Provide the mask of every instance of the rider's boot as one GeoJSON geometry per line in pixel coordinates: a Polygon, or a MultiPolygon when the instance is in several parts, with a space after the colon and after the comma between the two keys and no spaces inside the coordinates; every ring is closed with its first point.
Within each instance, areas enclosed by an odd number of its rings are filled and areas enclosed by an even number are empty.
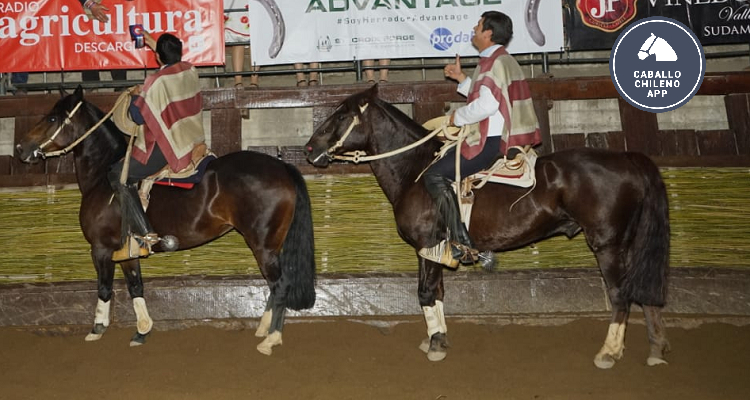
{"type": "Polygon", "coordinates": [[[160,240],[158,234],[154,233],[152,228],[141,203],[135,187],[130,185],[119,185],[117,188],[117,196],[121,206],[122,230],[122,247],[112,253],[112,261],[118,262],[141,257],[146,257],[151,254],[151,246],[160,240]]]}
{"type": "Polygon", "coordinates": [[[450,267],[455,268],[459,263],[466,264],[474,264],[478,259],[478,253],[473,244],[465,225],[461,220],[457,197],[451,186],[451,181],[444,177],[439,175],[428,174],[423,177],[427,189],[438,209],[443,221],[447,226],[452,237],[449,241],[442,241],[432,248],[423,248],[418,253],[423,257],[450,267]]]}

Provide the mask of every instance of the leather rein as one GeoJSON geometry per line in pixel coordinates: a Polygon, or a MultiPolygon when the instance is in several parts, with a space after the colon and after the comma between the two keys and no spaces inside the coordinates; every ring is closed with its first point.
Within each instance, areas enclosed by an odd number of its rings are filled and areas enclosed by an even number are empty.
{"type": "Polygon", "coordinates": [[[34,155],[44,158],[58,156],[66,154],[85,139],[110,117],[120,104],[125,97],[121,96],[115,103],[109,112],[104,115],[100,120],[89,129],[80,137],[61,150],[49,152],[44,152],[44,148],[52,144],[55,139],[62,131],[65,127],[72,124],[72,120],[71,120],[83,104],[83,100],[79,101],[76,105],[70,112],[66,111],[67,116],[63,122],[51,136],[34,151],[34,155]]]}
{"type": "MultiPolygon", "coordinates": [[[[355,127],[361,123],[359,116],[355,115],[352,119],[352,121],[343,135],[337,142],[318,157],[324,156],[331,160],[337,160],[348,161],[356,163],[382,159],[387,158],[405,152],[423,144],[439,134],[440,132],[444,132],[445,137],[450,141],[441,148],[439,152],[442,156],[449,149],[461,142],[465,136],[463,126],[457,135],[450,135],[447,130],[447,125],[444,124],[431,132],[431,133],[417,141],[405,146],[385,153],[374,155],[367,155],[366,151],[358,150],[343,153],[343,155],[334,154],[344,143],[355,127]]],[[[369,103],[360,106],[360,116],[367,108],[369,103]]]]}

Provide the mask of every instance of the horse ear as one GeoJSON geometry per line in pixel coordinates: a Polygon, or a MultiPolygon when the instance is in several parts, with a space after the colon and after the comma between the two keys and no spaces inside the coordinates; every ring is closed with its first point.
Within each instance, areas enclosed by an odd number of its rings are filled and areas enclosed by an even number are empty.
{"type": "Polygon", "coordinates": [[[63,97],[67,96],[68,94],[68,93],[62,85],[60,85],[59,90],[60,96],[63,97]]]}
{"type": "Polygon", "coordinates": [[[83,99],[83,89],[81,85],[79,84],[75,90],[73,94],[76,99],[81,100],[83,99]]]}
{"type": "Polygon", "coordinates": [[[376,83],[367,91],[369,92],[368,95],[370,98],[374,99],[378,97],[378,84],[376,83]]]}

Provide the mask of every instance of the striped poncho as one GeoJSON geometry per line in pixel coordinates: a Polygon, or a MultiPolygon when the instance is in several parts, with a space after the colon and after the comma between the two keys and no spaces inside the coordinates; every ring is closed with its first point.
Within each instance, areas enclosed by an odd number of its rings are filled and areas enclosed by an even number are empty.
{"type": "MultiPolygon", "coordinates": [[[[507,155],[507,149],[515,146],[536,145],[542,142],[541,135],[529,87],[522,70],[517,62],[504,48],[500,47],[489,57],[481,58],[472,78],[471,86],[467,99],[469,103],[479,97],[480,87],[484,86],[488,88],[499,103],[499,111],[505,120],[502,135],[500,152],[507,155]]],[[[479,122],[479,140],[470,143],[464,142],[461,149],[461,153],[465,159],[471,159],[481,152],[488,135],[488,119],[479,122]]]]}
{"type": "Polygon", "coordinates": [[[134,102],[144,119],[144,134],[138,136],[133,147],[133,158],[145,164],[150,157],[157,142],[171,169],[176,173],[190,164],[194,146],[205,141],[202,117],[202,98],[197,70],[189,62],[180,62],[165,67],[145,80],[141,94],[134,102]]]}

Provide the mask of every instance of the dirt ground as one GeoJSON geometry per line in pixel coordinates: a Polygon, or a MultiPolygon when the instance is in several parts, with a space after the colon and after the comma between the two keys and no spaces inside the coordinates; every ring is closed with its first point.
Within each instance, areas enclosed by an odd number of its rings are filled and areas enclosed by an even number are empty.
{"type": "Polygon", "coordinates": [[[253,329],[228,330],[205,326],[158,332],[159,323],[144,346],[132,348],[128,346],[134,327],[111,327],[99,342],[85,343],[81,332],[50,334],[12,328],[0,328],[0,399],[233,399],[413,399],[436,400],[469,399],[702,399],[750,399],[750,327],[712,323],[689,329],[672,327],[668,332],[672,347],[667,366],[646,367],[647,345],[645,326],[631,323],[627,332],[625,357],[611,370],[597,370],[591,361],[603,342],[608,323],[597,319],[581,319],[559,326],[480,324],[448,319],[449,335],[452,347],[444,362],[430,363],[417,347],[426,331],[420,317],[407,317],[391,328],[381,328],[346,319],[286,324],[283,343],[270,357],[258,354],[253,329]]]}

